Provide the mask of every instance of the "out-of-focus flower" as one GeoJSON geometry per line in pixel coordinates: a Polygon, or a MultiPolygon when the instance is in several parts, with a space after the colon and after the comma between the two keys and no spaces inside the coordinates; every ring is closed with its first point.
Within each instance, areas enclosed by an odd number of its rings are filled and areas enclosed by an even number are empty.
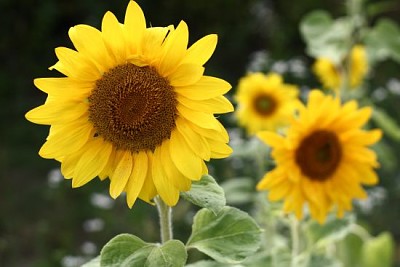
{"type": "Polygon", "coordinates": [[[272,148],[272,156],[276,163],[276,168],[266,174],[257,186],[257,190],[269,190],[268,198],[273,202],[284,198],[284,211],[289,212],[294,212],[299,219],[303,216],[303,205],[307,203],[313,218],[323,223],[329,211],[336,209],[338,217],[342,217],[344,212],[352,209],[352,198],[366,198],[362,184],[373,185],[378,182],[378,178],[374,170],[378,165],[376,154],[366,147],[375,143],[381,138],[382,132],[378,129],[366,131],[361,129],[371,116],[372,109],[368,107],[358,109],[357,101],[350,101],[342,105],[339,99],[323,95],[319,90],[312,90],[310,94],[307,106],[300,109],[299,116],[290,126],[285,137],[272,132],[261,132],[257,135],[272,148]]]}
{"type": "Polygon", "coordinates": [[[273,130],[288,125],[293,116],[296,109],[299,103],[298,96],[299,92],[296,86],[285,84],[281,76],[277,74],[273,73],[267,75],[258,72],[256,73],[251,73],[240,79],[237,91],[235,98],[238,104],[236,112],[236,116],[240,125],[246,128],[251,135],[261,130],[273,130]]]}
{"type": "MultiPolygon", "coordinates": [[[[349,69],[348,73],[349,75],[348,79],[349,79],[348,83],[349,89],[353,89],[359,87],[363,81],[367,73],[368,69],[368,63],[366,51],[364,46],[360,45],[355,45],[351,50],[349,58],[349,69]]],[[[341,72],[340,67],[331,60],[327,58],[322,57],[317,59],[313,66],[313,70],[325,88],[334,90],[338,90],[342,85],[343,80],[341,72]]]]}
{"type": "Polygon", "coordinates": [[[221,79],[204,75],[204,65],[214,52],[218,37],[214,34],[204,37],[188,48],[188,27],[183,21],[177,26],[147,28],[143,12],[136,2],[130,1],[126,11],[125,20],[122,25],[110,11],[105,14],[100,31],[88,25],[80,25],[70,28],[69,35],[77,51],[62,47],[56,49],[58,61],[52,68],[67,76],[62,78],[43,78],[33,81],[38,88],[48,94],[45,104],[26,113],[27,119],[38,124],[51,125],[49,135],[39,154],[45,158],[53,158],[61,162],[61,171],[65,178],[72,179],[72,187],[80,187],[99,175],[100,179],[111,178],[110,194],[114,199],[126,190],[128,206],[132,207],[137,198],[150,202],[157,194],[171,207],[179,200],[179,192],[189,190],[192,180],[198,180],[208,172],[204,160],[227,157],[232,149],[226,144],[229,138],[227,132],[213,115],[233,111],[233,106],[223,95],[231,88],[230,84],[221,79]]]}

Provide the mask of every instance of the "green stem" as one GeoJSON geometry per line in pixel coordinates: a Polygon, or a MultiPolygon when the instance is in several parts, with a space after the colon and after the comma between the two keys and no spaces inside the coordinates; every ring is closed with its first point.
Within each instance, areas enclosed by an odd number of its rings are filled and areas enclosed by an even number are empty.
{"type": "Polygon", "coordinates": [[[291,267],[293,267],[297,266],[297,257],[299,254],[299,241],[300,243],[299,236],[299,222],[295,216],[291,216],[290,221],[290,227],[292,244],[291,259],[291,267]]]}
{"type": "Polygon", "coordinates": [[[167,205],[159,196],[155,196],[155,201],[159,215],[160,223],[161,243],[165,243],[173,238],[172,227],[172,208],[167,205]]]}

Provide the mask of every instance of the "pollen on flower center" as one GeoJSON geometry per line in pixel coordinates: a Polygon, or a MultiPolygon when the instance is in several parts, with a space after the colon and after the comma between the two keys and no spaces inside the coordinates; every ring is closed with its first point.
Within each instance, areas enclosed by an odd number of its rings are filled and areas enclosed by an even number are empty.
{"type": "Polygon", "coordinates": [[[303,174],[314,180],[323,181],[329,178],[329,176],[333,174],[337,168],[342,156],[342,149],[336,134],[332,132],[323,130],[319,130],[312,133],[302,140],[296,151],[295,158],[303,174]]]}
{"type": "Polygon", "coordinates": [[[150,67],[139,67],[133,64],[127,64],[115,67],[104,74],[102,78],[97,81],[94,89],[89,97],[89,119],[94,125],[97,135],[101,136],[106,140],[112,143],[119,149],[130,150],[134,152],[145,150],[153,150],[166,139],[170,138],[171,133],[175,126],[175,121],[177,114],[177,101],[172,87],[167,80],[159,75],[156,70],[150,67]]]}
{"type": "Polygon", "coordinates": [[[254,107],[257,113],[258,113],[261,115],[268,115],[272,114],[275,110],[277,105],[276,104],[276,100],[269,95],[265,94],[260,94],[254,98],[254,107]]]}

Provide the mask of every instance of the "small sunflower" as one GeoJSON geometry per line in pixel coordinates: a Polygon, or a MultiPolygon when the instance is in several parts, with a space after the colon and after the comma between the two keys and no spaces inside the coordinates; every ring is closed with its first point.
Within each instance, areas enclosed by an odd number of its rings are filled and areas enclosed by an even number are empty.
{"type": "Polygon", "coordinates": [[[262,73],[251,73],[240,79],[237,93],[235,97],[238,104],[236,114],[239,124],[246,128],[251,135],[261,130],[274,130],[280,127],[288,125],[298,105],[298,88],[292,85],[284,84],[281,76],[277,74],[273,73],[266,75],[262,73]]]}
{"type": "Polygon", "coordinates": [[[352,50],[350,56],[351,57],[350,62],[350,86],[351,88],[355,88],[361,85],[362,82],[368,71],[368,66],[367,55],[365,47],[361,45],[357,45],[352,48],[352,50]]]}
{"type": "Polygon", "coordinates": [[[119,23],[116,17],[110,12],[105,13],[100,31],[88,25],[79,25],[71,28],[68,33],[77,51],[59,46],[55,51],[59,61],[52,68],[68,77],[35,79],[34,84],[48,95],[46,103],[26,113],[26,118],[32,122],[51,126],[49,134],[39,153],[43,158],[53,158],[61,162],[61,170],[66,179],[72,179],[72,187],[80,187],[97,176],[110,179],[110,195],[115,198],[125,191],[128,205],[132,207],[137,198],[150,203],[157,194],[171,207],[179,200],[179,192],[190,190],[191,180],[198,180],[208,171],[204,161],[226,157],[232,152],[227,143],[229,138],[225,129],[216,119],[213,114],[232,112],[234,107],[223,95],[232,87],[222,79],[204,75],[204,65],[213,53],[217,42],[217,36],[213,34],[204,37],[188,48],[188,27],[183,21],[177,26],[147,28],[143,12],[136,2],[130,1],[127,7],[124,24],[119,23]]]}
{"type": "Polygon", "coordinates": [[[343,216],[344,212],[352,209],[352,198],[365,198],[366,194],[361,185],[373,185],[378,182],[378,178],[374,170],[378,165],[376,154],[366,147],[375,143],[380,139],[382,134],[379,129],[366,131],[361,128],[371,116],[372,109],[368,107],[358,109],[356,101],[350,101],[341,105],[339,99],[331,96],[324,96],[319,90],[313,90],[310,94],[307,107],[302,107],[299,112],[299,117],[295,119],[287,131],[286,137],[270,132],[262,132],[257,135],[272,148],[272,156],[276,163],[276,167],[265,175],[257,186],[257,190],[269,190],[269,200],[274,201],[284,199],[284,212],[294,212],[298,218],[302,218],[303,204],[307,202],[312,216],[322,224],[328,212],[336,207],[338,217],[343,216]]]}
{"type": "Polygon", "coordinates": [[[338,69],[334,63],[329,59],[327,58],[322,57],[317,59],[312,68],[314,72],[317,76],[321,82],[324,88],[333,89],[333,90],[337,90],[340,88],[341,84],[341,78],[340,73],[338,69]]]}
{"type": "MultiPolygon", "coordinates": [[[[366,51],[364,46],[360,45],[356,45],[350,50],[349,61],[349,88],[352,89],[356,88],[360,86],[367,73],[368,69],[368,64],[366,51]]],[[[324,87],[329,89],[338,90],[342,85],[342,77],[340,71],[340,67],[331,60],[327,58],[322,57],[317,59],[313,66],[313,70],[322,83],[324,87]]]]}

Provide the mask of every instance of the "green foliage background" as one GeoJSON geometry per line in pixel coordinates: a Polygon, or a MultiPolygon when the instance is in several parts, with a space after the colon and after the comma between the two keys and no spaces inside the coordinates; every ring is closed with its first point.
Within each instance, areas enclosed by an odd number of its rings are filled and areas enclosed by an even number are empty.
{"type": "MultiPolygon", "coordinates": [[[[0,46],[0,126],[0,266],[31,266],[35,267],[64,266],[78,257],[91,258],[98,254],[102,246],[115,235],[125,232],[135,234],[149,242],[157,242],[159,238],[156,209],[139,201],[132,210],[127,209],[123,196],[112,202],[110,209],[94,204],[93,197],[108,195],[108,182],[100,182],[97,178],[82,188],[71,190],[70,181],[64,180],[57,183],[49,183],[49,171],[60,166],[57,162],[40,158],[37,153],[47,134],[48,127],[31,124],[24,119],[24,114],[30,109],[43,103],[46,96],[33,86],[33,78],[60,75],[46,69],[57,61],[53,49],[58,46],[72,47],[67,34],[69,27],[83,23],[99,28],[103,14],[109,9],[122,21],[128,0],[20,0],[0,0],[0,27],[1,31],[0,46]],[[88,231],[88,226],[95,219],[103,223],[98,231],[88,231]],[[84,249],[88,242],[95,245],[93,250],[84,249]]],[[[301,18],[312,10],[319,9],[327,10],[335,17],[343,15],[346,6],[341,1],[331,0],[327,1],[309,0],[298,1],[282,0],[210,0],[196,1],[174,0],[140,0],[139,3],[144,11],[148,23],[155,26],[177,25],[181,19],[189,25],[190,43],[209,33],[218,33],[219,41],[216,52],[206,66],[206,73],[227,79],[233,86],[230,97],[234,92],[239,78],[244,75],[252,52],[266,50],[272,60],[286,60],[300,56],[309,67],[313,61],[305,55],[305,46],[298,29],[301,18]]],[[[399,172],[400,144],[389,138],[388,145],[392,150],[382,149],[381,155],[386,159],[380,171],[381,185],[388,191],[385,200],[369,214],[361,214],[359,218],[367,224],[372,235],[386,230],[394,234],[399,252],[400,234],[400,181],[399,172]]],[[[244,167],[239,171],[234,168],[235,162],[228,159],[211,162],[210,167],[213,176],[220,182],[242,175],[252,178],[254,182],[262,177],[251,166],[252,162],[244,162],[244,167]]],[[[192,206],[182,200],[174,211],[175,237],[187,240],[194,212],[192,206]]],[[[391,61],[385,61],[377,66],[370,83],[370,95],[377,88],[385,87],[390,78],[400,79],[400,65],[391,61]]],[[[393,117],[396,123],[400,122],[399,96],[389,96],[377,105],[393,117]]],[[[371,23],[383,16],[390,18],[400,24],[400,2],[396,2],[390,9],[371,18],[371,23]]],[[[287,77],[289,81],[312,87],[319,85],[311,74],[305,78],[287,77]]],[[[228,128],[235,129],[236,125],[230,115],[220,117],[228,128]]],[[[397,266],[400,266],[400,256],[397,252],[397,266]]],[[[239,208],[251,210],[248,205],[239,208]]],[[[368,3],[383,2],[376,0],[368,3]]],[[[194,259],[200,256],[190,255],[194,259]]]]}

